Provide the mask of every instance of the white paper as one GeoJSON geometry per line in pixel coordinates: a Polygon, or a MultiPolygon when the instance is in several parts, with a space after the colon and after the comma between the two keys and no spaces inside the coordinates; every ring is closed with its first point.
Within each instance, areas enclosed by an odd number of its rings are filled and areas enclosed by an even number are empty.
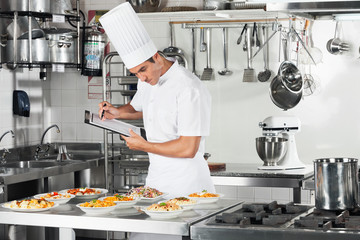
{"type": "Polygon", "coordinates": [[[132,125],[116,119],[109,120],[109,119],[102,120],[100,119],[98,114],[91,113],[90,124],[97,125],[97,126],[111,130],[127,136],[130,136],[129,129],[131,129],[137,134],[141,136],[141,131],[139,127],[132,125]]]}
{"type": "Polygon", "coordinates": [[[55,23],[64,23],[65,21],[65,16],[63,15],[53,15],[52,17],[52,21],[55,23]]]}

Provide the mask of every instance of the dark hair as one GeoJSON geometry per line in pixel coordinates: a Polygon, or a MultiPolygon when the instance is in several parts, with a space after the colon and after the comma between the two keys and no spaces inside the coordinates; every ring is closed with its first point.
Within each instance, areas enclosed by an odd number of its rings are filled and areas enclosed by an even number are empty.
{"type": "MultiPolygon", "coordinates": [[[[161,56],[165,58],[166,57],[164,53],[161,51],[157,51],[157,53],[161,56]]],[[[154,57],[149,57],[151,58],[148,59],[146,60],[152,63],[155,63],[154,59],[152,58],[154,57]]]]}

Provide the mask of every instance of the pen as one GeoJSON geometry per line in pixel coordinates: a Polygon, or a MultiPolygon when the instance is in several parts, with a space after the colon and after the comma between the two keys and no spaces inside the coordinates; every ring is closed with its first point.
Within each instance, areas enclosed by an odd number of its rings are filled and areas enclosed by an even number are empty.
{"type": "MultiPolygon", "coordinates": [[[[101,116],[100,120],[101,119],[103,119],[105,111],[106,110],[103,110],[101,116]]],[[[106,102],[103,106],[104,108],[106,106],[106,102]]]]}

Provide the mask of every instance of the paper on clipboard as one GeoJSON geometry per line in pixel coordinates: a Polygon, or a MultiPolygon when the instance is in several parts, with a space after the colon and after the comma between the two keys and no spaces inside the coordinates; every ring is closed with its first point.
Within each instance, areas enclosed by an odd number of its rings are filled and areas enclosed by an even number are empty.
{"type": "Polygon", "coordinates": [[[85,111],[85,118],[84,122],[88,124],[108,130],[116,132],[121,134],[125,136],[130,136],[129,129],[131,129],[137,134],[141,136],[145,139],[146,139],[146,134],[144,129],[140,127],[135,126],[131,124],[123,122],[123,121],[115,119],[109,120],[110,119],[101,120],[98,114],[91,113],[90,111],[86,110],[85,111]]]}

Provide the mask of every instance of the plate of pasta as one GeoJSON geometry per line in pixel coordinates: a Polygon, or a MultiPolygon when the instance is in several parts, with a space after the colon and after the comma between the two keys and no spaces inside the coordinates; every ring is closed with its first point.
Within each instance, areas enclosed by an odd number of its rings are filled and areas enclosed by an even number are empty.
{"type": "Polygon", "coordinates": [[[158,190],[157,189],[146,186],[140,186],[142,187],[133,188],[125,195],[133,197],[135,199],[148,200],[153,201],[158,200],[167,195],[169,193],[165,193],[158,190]]]}
{"type": "Polygon", "coordinates": [[[126,196],[117,194],[112,195],[114,196],[108,196],[100,198],[99,199],[99,200],[106,201],[111,201],[117,204],[117,208],[129,208],[136,204],[140,199],[134,199],[134,198],[130,196],[126,196]]]}
{"type": "Polygon", "coordinates": [[[106,194],[108,191],[107,189],[97,188],[89,188],[85,187],[87,188],[82,188],[66,189],[59,192],[61,194],[69,194],[76,195],[74,196],[78,199],[94,199],[99,197],[102,195],[106,194]]]}
{"type": "Polygon", "coordinates": [[[141,210],[145,211],[144,212],[152,218],[157,220],[172,219],[177,217],[185,211],[179,206],[180,205],[164,202],[161,203],[153,204],[150,206],[141,210]]]}
{"type": "Polygon", "coordinates": [[[75,206],[79,208],[83,211],[88,214],[105,214],[109,213],[114,210],[117,206],[117,204],[113,202],[109,201],[104,201],[97,199],[95,199],[88,202],[80,203],[75,206]]]}
{"type": "Polygon", "coordinates": [[[48,201],[49,201],[60,204],[64,204],[68,202],[71,199],[75,197],[75,195],[69,194],[67,193],[63,194],[56,192],[49,192],[51,193],[46,193],[38,194],[33,197],[36,199],[40,199],[42,198],[48,201]]]}
{"type": "Polygon", "coordinates": [[[194,206],[198,204],[197,200],[192,199],[185,197],[176,197],[178,198],[174,198],[167,201],[166,203],[171,203],[179,205],[184,211],[192,209],[194,206]]]}
{"type": "Polygon", "coordinates": [[[15,200],[7,203],[2,204],[2,207],[13,211],[24,212],[36,212],[49,210],[59,206],[59,204],[57,203],[51,202],[44,199],[27,199],[19,201],[15,200]]]}
{"type": "Polygon", "coordinates": [[[205,190],[204,191],[190,194],[189,193],[188,198],[195,200],[199,203],[212,203],[217,202],[220,198],[224,196],[224,194],[216,193],[210,193],[205,190]]]}

